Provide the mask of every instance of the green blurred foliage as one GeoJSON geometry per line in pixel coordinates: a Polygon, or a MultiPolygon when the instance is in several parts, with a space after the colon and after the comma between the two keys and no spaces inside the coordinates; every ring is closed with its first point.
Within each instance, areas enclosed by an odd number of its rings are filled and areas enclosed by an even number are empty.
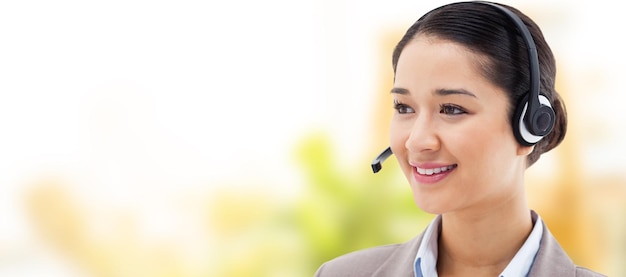
{"type": "Polygon", "coordinates": [[[342,165],[331,143],[331,136],[317,132],[306,137],[293,152],[297,168],[301,169],[303,190],[293,199],[283,201],[265,193],[255,190],[222,192],[213,195],[209,209],[219,243],[215,249],[218,253],[212,273],[216,276],[312,276],[318,267],[324,262],[351,251],[379,245],[404,242],[417,235],[430,221],[433,216],[423,212],[415,206],[409,189],[395,161],[391,159],[385,165],[385,170],[375,175],[371,171],[368,160],[342,165]]]}
{"type": "Polygon", "coordinates": [[[369,167],[367,159],[357,164],[339,165],[328,136],[322,134],[315,134],[304,141],[296,153],[298,160],[304,171],[307,189],[302,198],[294,208],[293,216],[297,230],[305,244],[305,251],[312,253],[307,270],[312,274],[323,262],[348,252],[378,245],[403,242],[418,234],[423,227],[432,219],[432,215],[424,213],[415,206],[409,189],[399,171],[397,164],[390,160],[385,165],[384,170],[374,175],[369,167]]]}

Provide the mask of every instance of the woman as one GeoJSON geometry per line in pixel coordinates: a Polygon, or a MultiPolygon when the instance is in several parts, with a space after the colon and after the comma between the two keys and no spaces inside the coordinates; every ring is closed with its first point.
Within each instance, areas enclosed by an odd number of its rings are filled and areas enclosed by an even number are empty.
{"type": "Polygon", "coordinates": [[[463,2],[445,5],[426,14],[408,29],[393,53],[394,83],[392,90],[395,112],[391,125],[390,146],[410,184],[416,204],[425,211],[438,215],[422,234],[407,243],[373,248],[347,254],[326,263],[318,269],[316,276],[562,276],[603,276],[590,270],[576,266],[559,245],[537,214],[528,207],[524,187],[524,173],[541,155],[557,146],[564,138],[567,122],[565,107],[555,89],[555,60],[537,25],[525,15],[511,7],[484,2],[463,2]]]}

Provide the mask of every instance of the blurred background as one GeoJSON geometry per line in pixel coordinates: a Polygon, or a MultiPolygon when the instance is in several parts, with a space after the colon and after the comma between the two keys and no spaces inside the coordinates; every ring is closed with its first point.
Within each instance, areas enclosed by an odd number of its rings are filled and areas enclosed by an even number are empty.
{"type": "MultiPolygon", "coordinates": [[[[391,50],[407,28],[422,14],[449,1],[358,1],[354,0],[180,1],[111,0],[107,1],[24,1],[1,1],[0,7],[0,276],[311,276],[322,262],[350,251],[380,244],[403,242],[420,233],[432,217],[414,206],[408,186],[393,158],[380,174],[372,175],[369,162],[388,145],[388,122],[391,116],[391,50]]],[[[558,61],[557,86],[569,109],[570,127],[565,142],[528,170],[527,185],[531,207],[539,212],[574,262],[612,276],[626,276],[626,194],[625,97],[621,78],[626,69],[626,55],[617,36],[625,23],[615,1],[501,1],[525,12],[539,24],[558,61]]]]}

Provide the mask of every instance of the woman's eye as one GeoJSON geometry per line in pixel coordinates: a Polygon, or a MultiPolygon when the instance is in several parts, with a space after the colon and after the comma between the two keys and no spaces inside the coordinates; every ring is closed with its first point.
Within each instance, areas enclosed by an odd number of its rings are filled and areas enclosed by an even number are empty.
{"type": "Polygon", "coordinates": [[[440,105],[440,113],[448,115],[458,115],[465,114],[466,112],[464,109],[456,105],[450,104],[444,104],[440,105]]]}
{"type": "Polygon", "coordinates": [[[412,108],[404,104],[394,101],[394,108],[399,114],[403,114],[412,113],[415,111],[412,108]]]}

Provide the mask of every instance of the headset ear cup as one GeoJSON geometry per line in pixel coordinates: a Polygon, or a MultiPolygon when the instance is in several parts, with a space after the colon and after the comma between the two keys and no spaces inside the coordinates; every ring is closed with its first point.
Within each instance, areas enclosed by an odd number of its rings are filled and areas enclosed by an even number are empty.
{"type": "Polygon", "coordinates": [[[531,132],[524,119],[527,113],[528,101],[528,96],[526,96],[518,103],[512,121],[512,128],[516,139],[522,146],[531,146],[535,144],[539,141],[552,130],[554,124],[555,116],[548,98],[542,95],[539,95],[539,101],[541,105],[540,112],[546,116],[549,116],[549,120],[548,127],[544,126],[543,128],[548,130],[541,135],[536,135],[531,132]]]}
{"type": "Polygon", "coordinates": [[[532,121],[532,126],[530,126],[532,133],[538,136],[545,136],[551,132],[554,126],[555,122],[555,114],[553,108],[549,104],[549,102],[545,96],[540,95],[539,97],[541,105],[532,116],[531,123],[532,121]],[[548,105],[544,104],[542,97],[544,98],[548,105]]]}

